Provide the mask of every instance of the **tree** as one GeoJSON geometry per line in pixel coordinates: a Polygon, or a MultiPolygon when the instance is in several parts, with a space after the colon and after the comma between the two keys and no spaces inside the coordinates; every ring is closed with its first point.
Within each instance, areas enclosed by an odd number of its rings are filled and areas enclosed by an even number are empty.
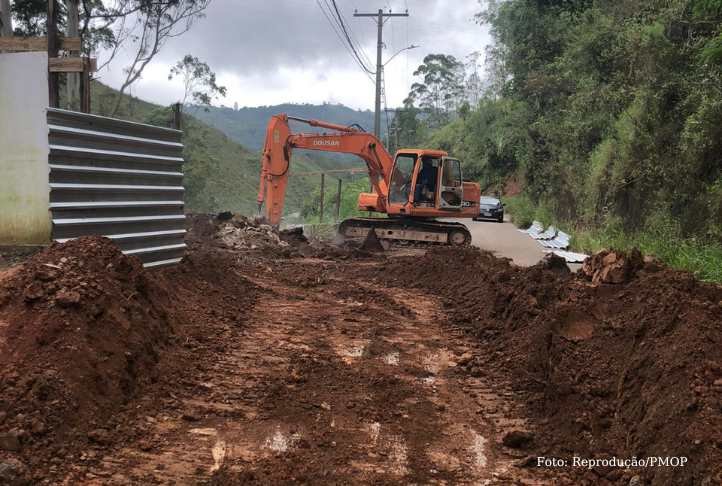
{"type": "Polygon", "coordinates": [[[179,102],[185,107],[189,97],[195,105],[210,106],[213,100],[218,97],[224,97],[227,91],[226,87],[217,85],[216,76],[207,63],[200,61],[197,57],[187,54],[172,67],[169,74],[168,79],[181,78],[184,86],[184,94],[183,99],[179,102]]]}
{"type": "Polygon", "coordinates": [[[427,113],[429,125],[436,128],[447,121],[449,113],[454,110],[465,100],[464,91],[464,77],[463,64],[457,60],[454,56],[441,54],[429,54],[424,58],[422,63],[413,74],[422,77],[422,81],[413,83],[410,90],[406,103],[418,106],[427,113]]]}
{"type": "MultiPolygon", "coordinates": [[[[694,14],[697,20],[707,20],[722,17],[722,0],[697,0],[694,4],[694,14]]],[[[701,59],[705,62],[712,64],[722,64],[722,32],[715,37],[708,40],[700,54],[701,59]]]]}
{"type": "MultiPolygon", "coordinates": [[[[15,35],[30,36],[38,36],[46,34],[46,18],[48,6],[48,0],[17,0],[12,3],[11,9],[15,25],[14,31],[15,35]]],[[[64,6],[59,4],[59,25],[64,25],[64,6]]]]}
{"type": "Polygon", "coordinates": [[[415,107],[407,100],[402,109],[397,109],[392,120],[390,128],[389,141],[388,145],[392,153],[399,148],[413,146],[420,144],[425,134],[425,127],[419,118],[421,110],[415,107]]]}
{"type": "Polygon", "coordinates": [[[124,69],[126,76],[120,87],[115,106],[111,114],[115,114],[120,106],[125,91],[140,78],[144,70],[158,53],[168,39],[181,35],[189,30],[195,20],[203,16],[204,12],[211,0],[120,0],[120,7],[100,13],[96,17],[116,23],[122,18],[122,23],[114,35],[115,53],[120,45],[130,42],[135,48],[135,54],[129,66],[124,69]],[[125,20],[131,16],[136,19],[129,29],[125,29],[125,20]]]}
{"type": "MultiPolygon", "coordinates": [[[[110,112],[111,116],[117,113],[123,98],[123,94],[140,78],[145,69],[160,51],[168,39],[179,36],[188,31],[196,20],[202,17],[211,0],[79,0],[81,8],[79,14],[81,25],[80,34],[83,41],[83,52],[87,55],[96,50],[102,49],[108,52],[107,57],[99,62],[99,71],[113,62],[121,49],[134,53],[129,65],[124,68],[125,77],[120,87],[114,107],[110,112]]],[[[15,0],[12,7],[16,35],[33,36],[46,35],[46,22],[47,0],[15,0]]],[[[58,25],[62,31],[67,24],[67,10],[65,1],[56,0],[59,13],[58,25]]]]}

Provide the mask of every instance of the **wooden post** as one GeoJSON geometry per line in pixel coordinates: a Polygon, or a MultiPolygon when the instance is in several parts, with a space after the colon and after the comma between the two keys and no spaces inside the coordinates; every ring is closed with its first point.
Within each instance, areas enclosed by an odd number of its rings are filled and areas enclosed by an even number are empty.
{"type": "MultiPolygon", "coordinates": [[[[48,0],[47,13],[48,54],[49,59],[58,57],[58,34],[57,30],[58,10],[56,7],[56,0],[48,0]]],[[[50,107],[58,107],[59,100],[58,79],[58,74],[50,71],[48,74],[49,98],[49,103],[50,107]]]]}
{"type": "MultiPolygon", "coordinates": [[[[81,92],[80,85],[82,73],[67,73],[66,78],[67,108],[71,110],[77,110],[81,108],[81,92]]],[[[79,37],[79,19],[78,0],[66,0],[67,16],[67,37],[79,37]]],[[[80,56],[80,51],[70,50],[71,56],[80,56]]]]}
{"type": "Polygon", "coordinates": [[[325,182],[325,174],[321,172],[321,179],[320,196],[319,223],[323,223],[324,208],[324,204],[325,182]]]}
{"type": "Polygon", "coordinates": [[[336,221],[339,221],[340,219],[341,196],[342,192],[342,180],[340,177],[338,180],[338,186],[336,200],[336,221]]]}
{"type": "Polygon", "coordinates": [[[180,130],[182,129],[182,103],[176,103],[172,105],[173,117],[173,128],[180,130]]]}
{"type": "Polygon", "coordinates": [[[90,77],[91,65],[90,59],[85,58],[84,65],[84,69],[82,73],[82,78],[80,86],[80,90],[81,104],[80,110],[85,113],[91,113],[91,81],[90,77]]]}
{"type": "Polygon", "coordinates": [[[10,0],[0,0],[0,37],[8,37],[13,35],[12,20],[11,9],[10,4],[10,0]]]}

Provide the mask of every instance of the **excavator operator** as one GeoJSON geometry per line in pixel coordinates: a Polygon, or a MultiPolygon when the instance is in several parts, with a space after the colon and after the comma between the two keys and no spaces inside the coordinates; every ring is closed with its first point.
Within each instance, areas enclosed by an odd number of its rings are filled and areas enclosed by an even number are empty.
{"type": "Polygon", "coordinates": [[[422,157],[422,165],[419,172],[414,193],[414,202],[423,204],[434,203],[435,201],[435,190],[440,160],[432,157],[422,157]]]}

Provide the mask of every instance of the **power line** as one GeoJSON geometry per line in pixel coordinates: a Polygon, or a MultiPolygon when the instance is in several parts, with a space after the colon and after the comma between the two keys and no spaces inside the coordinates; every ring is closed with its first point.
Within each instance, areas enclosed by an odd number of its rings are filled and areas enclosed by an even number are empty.
{"type": "MultiPolygon", "coordinates": [[[[354,54],[348,46],[342,36],[338,28],[336,23],[332,20],[330,8],[326,0],[324,0],[328,9],[328,13],[320,2],[320,0],[316,0],[316,2],[319,7],[329,23],[329,24],[339,40],[347,51],[362,70],[366,71],[365,67],[361,63],[360,65],[354,54]]],[[[364,74],[368,76],[368,72],[364,74]]]]}
{"type": "MultiPolygon", "coordinates": [[[[350,37],[352,42],[363,59],[366,66],[370,66],[373,65],[367,53],[363,48],[361,44],[354,35],[353,31],[350,26],[347,19],[343,14],[340,8],[335,9],[338,13],[342,24],[348,33],[350,37]]],[[[329,0],[323,0],[327,2],[329,0]]]]}
{"type": "Polygon", "coordinates": [[[359,66],[370,81],[374,81],[371,75],[375,73],[369,73],[367,68],[362,64],[360,63],[343,38],[336,25],[332,19],[329,15],[330,12],[326,11],[320,1],[320,0],[315,1],[326,18],[329,24],[343,46],[350,55],[359,66]]]}
{"type": "MultiPolygon", "coordinates": [[[[354,53],[359,62],[363,65],[364,69],[370,74],[376,74],[369,69],[356,48],[350,34],[349,33],[350,29],[346,27],[346,24],[335,0],[330,0],[333,5],[333,9],[336,14],[336,18],[341,30],[346,38],[351,49],[354,53]]],[[[329,0],[324,0],[327,5],[329,0]]]]}
{"type": "Polygon", "coordinates": [[[373,75],[375,72],[371,71],[365,64],[363,60],[357,50],[353,42],[349,33],[349,29],[347,28],[339,9],[335,0],[331,0],[336,16],[342,31],[357,60],[369,74],[373,75]]]}

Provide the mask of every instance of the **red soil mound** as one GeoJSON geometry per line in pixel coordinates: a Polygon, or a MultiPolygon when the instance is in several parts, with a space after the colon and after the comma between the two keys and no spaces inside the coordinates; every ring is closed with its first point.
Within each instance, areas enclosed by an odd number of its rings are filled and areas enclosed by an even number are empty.
{"type": "Polygon", "coordinates": [[[570,275],[543,264],[522,270],[481,251],[436,248],[420,258],[398,259],[383,269],[383,278],[400,284],[421,287],[445,298],[451,322],[464,327],[478,337],[483,352],[467,365],[495,371],[510,378],[528,404],[528,412],[539,425],[535,454],[570,459],[575,455],[586,458],[609,457],[686,456],[689,461],[685,467],[654,467],[627,471],[617,468],[576,469],[581,479],[593,484],[608,482],[626,484],[634,474],[654,484],[720,484],[722,477],[722,288],[697,282],[690,274],[660,268],[656,262],[644,264],[637,255],[617,255],[610,264],[625,277],[611,279],[618,284],[589,284],[583,276],[570,275]]]}
{"type": "Polygon", "coordinates": [[[31,484],[42,479],[62,479],[65,466],[96,448],[119,444],[146,433],[134,426],[133,414],[155,415],[158,409],[168,413],[179,405],[173,393],[193,385],[193,377],[219,351],[217,335],[238,332],[255,299],[255,287],[237,272],[236,255],[198,250],[179,265],[147,271],[136,258],[124,256],[107,238],[89,237],[51,246],[0,277],[0,450],[0,467],[12,467],[10,472],[0,470],[0,485],[9,477],[24,477],[31,484]]]}
{"type": "MultiPolygon", "coordinates": [[[[162,312],[148,300],[147,283],[140,260],[124,256],[107,238],[80,238],[63,245],[55,244],[34,256],[0,283],[0,387],[0,449],[13,450],[42,448],[63,457],[65,444],[88,435],[92,440],[103,441],[103,421],[118,407],[128,400],[141,383],[155,378],[152,371],[158,358],[158,349],[166,342],[169,329],[162,312]]],[[[26,454],[31,466],[36,455],[26,454]]]]}

